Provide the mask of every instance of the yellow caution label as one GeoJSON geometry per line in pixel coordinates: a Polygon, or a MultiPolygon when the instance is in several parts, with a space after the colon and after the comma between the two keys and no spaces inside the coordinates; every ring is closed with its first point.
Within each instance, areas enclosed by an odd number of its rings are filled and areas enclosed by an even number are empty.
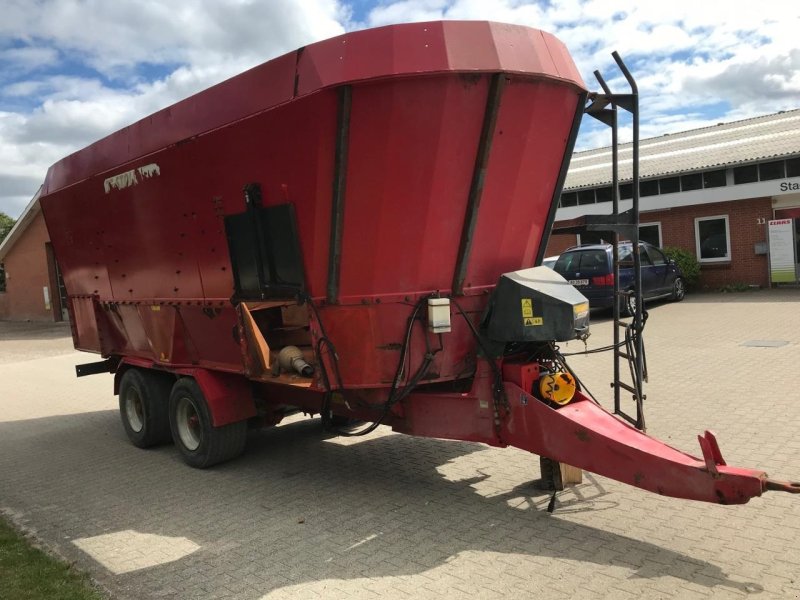
{"type": "Polygon", "coordinates": [[[532,299],[528,298],[522,298],[521,301],[521,310],[523,318],[533,318],[533,310],[532,299]]]}
{"type": "Polygon", "coordinates": [[[573,307],[574,313],[574,318],[579,319],[584,317],[588,315],[589,311],[589,302],[584,302],[573,307]]]}
{"type": "Polygon", "coordinates": [[[159,305],[150,305],[151,311],[159,311],[161,310],[161,306],[159,305]]]}
{"type": "Polygon", "coordinates": [[[543,325],[543,317],[523,317],[524,326],[538,326],[543,325]]]}

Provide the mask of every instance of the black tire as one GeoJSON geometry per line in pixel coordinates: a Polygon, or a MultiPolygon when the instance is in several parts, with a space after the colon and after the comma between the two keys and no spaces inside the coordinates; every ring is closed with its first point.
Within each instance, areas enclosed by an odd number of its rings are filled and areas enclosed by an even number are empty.
{"type": "Polygon", "coordinates": [[[197,382],[191,378],[182,378],[176,382],[172,389],[169,404],[169,421],[174,442],[186,464],[196,468],[205,468],[235,458],[243,452],[247,436],[247,421],[245,420],[218,427],[213,427],[211,414],[203,394],[197,382]]]}
{"type": "Polygon", "coordinates": [[[119,404],[122,423],[128,437],[133,444],[140,448],[146,448],[172,441],[169,420],[169,402],[172,378],[168,375],[138,368],[130,368],[123,373],[119,391],[119,404]]]}
{"type": "Polygon", "coordinates": [[[345,428],[352,425],[360,423],[362,421],[345,416],[334,414],[330,416],[330,426],[334,428],[345,428]]]}
{"type": "Polygon", "coordinates": [[[635,295],[633,294],[633,290],[629,290],[631,293],[622,297],[620,308],[620,315],[624,317],[633,317],[635,313],[635,295]]]}
{"type": "Polygon", "coordinates": [[[673,284],[673,289],[671,297],[671,301],[678,302],[684,299],[686,291],[685,288],[685,283],[682,277],[677,277],[673,284]]]}

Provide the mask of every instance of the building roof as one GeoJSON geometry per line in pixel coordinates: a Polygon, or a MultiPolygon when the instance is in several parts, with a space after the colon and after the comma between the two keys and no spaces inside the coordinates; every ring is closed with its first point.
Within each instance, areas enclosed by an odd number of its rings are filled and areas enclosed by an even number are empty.
{"type": "Polygon", "coordinates": [[[39,199],[41,191],[41,186],[26,207],[17,221],[5,238],[0,243],[0,263],[6,257],[14,243],[20,238],[28,226],[38,214],[40,211],[39,199]]]}
{"type": "MultiPolygon", "coordinates": [[[[800,154],[800,108],[768,115],[640,140],[640,179],[704,170],[800,154]]],[[[565,190],[593,187],[611,183],[611,147],[606,147],[573,154],[564,187],[565,190]]],[[[619,181],[632,180],[632,143],[619,145],[619,181]]]]}

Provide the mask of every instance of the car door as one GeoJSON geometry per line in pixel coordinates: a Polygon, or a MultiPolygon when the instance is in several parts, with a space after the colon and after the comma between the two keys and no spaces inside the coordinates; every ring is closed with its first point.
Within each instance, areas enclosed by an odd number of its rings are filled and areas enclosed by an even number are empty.
{"type": "Polygon", "coordinates": [[[671,287],[671,281],[668,281],[668,262],[666,256],[658,249],[649,245],[643,245],[642,250],[642,254],[648,254],[649,264],[648,269],[650,274],[648,283],[650,287],[647,293],[648,296],[662,295],[668,293],[671,287]]]}
{"type": "Polygon", "coordinates": [[[639,247],[640,251],[641,274],[642,280],[642,293],[643,297],[648,298],[658,294],[659,284],[657,270],[653,264],[645,245],[640,243],[639,247]]]}

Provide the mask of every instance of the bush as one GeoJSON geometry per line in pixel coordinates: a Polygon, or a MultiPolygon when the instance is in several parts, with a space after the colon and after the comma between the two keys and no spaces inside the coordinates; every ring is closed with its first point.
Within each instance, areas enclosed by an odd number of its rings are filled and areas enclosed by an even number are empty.
{"type": "Polygon", "coordinates": [[[663,250],[667,257],[675,261],[681,270],[687,287],[692,287],[696,285],[699,279],[700,267],[698,260],[693,253],[682,248],[672,247],[665,247],[663,250]]]}

